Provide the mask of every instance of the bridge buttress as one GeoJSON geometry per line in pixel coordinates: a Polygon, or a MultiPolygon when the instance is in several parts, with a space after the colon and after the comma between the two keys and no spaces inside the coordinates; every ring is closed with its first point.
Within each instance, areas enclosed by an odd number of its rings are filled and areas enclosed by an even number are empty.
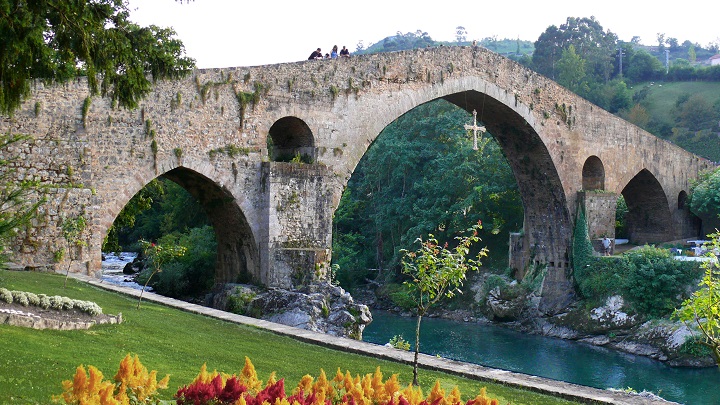
{"type": "Polygon", "coordinates": [[[267,222],[259,243],[263,254],[261,262],[261,283],[269,287],[289,288],[307,284],[312,281],[325,278],[330,264],[332,236],[332,201],[333,195],[331,187],[333,172],[325,165],[278,162],[263,162],[261,168],[262,188],[265,194],[265,211],[262,216],[267,222]]]}

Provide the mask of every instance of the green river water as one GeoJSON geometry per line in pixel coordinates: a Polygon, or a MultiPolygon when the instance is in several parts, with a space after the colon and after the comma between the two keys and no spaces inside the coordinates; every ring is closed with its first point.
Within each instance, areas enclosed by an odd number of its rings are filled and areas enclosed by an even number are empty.
{"type": "MultiPolygon", "coordinates": [[[[521,333],[493,325],[484,325],[431,318],[424,318],[421,325],[421,352],[457,360],[599,388],[631,388],[637,391],[648,390],[666,399],[690,405],[720,404],[720,372],[717,367],[698,369],[668,367],[659,361],[577,342],[521,333]]],[[[395,335],[402,335],[406,340],[414,342],[416,318],[401,316],[382,311],[373,311],[374,321],[363,331],[363,340],[384,345],[395,335]]]]}

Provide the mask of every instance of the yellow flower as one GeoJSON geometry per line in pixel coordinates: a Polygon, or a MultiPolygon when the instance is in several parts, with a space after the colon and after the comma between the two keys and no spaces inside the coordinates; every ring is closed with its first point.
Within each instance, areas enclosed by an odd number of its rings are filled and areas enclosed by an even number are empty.
{"type": "Polygon", "coordinates": [[[308,395],[312,389],[313,377],[307,374],[301,378],[301,379],[296,388],[293,392],[295,394],[299,393],[301,391],[305,394],[303,395],[308,395]]]}
{"type": "Polygon", "coordinates": [[[445,405],[444,400],[445,393],[443,389],[441,388],[439,380],[436,380],[435,384],[432,389],[427,399],[427,403],[432,403],[439,399],[443,401],[440,404],[445,405]]]}
{"type": "Polygon", "coordinates": [[[241,373],[240,379],[243,384],[247,387],[249,391],[255,393],[261,389],[262,384],[258,378],[254,366],[248,357],[246,355],[245,359],[245,363],[241,373]]]}

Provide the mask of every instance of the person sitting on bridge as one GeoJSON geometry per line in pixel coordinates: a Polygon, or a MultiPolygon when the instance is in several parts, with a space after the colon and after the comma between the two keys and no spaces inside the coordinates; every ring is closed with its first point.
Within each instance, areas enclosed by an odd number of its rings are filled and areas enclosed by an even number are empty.
{"type": "Polygon", "coordinates": [[[337,45],[334,45],[331,52],[330,57],[333,59],[337,59],[338,57],[338,49],[337,45]]]}
{"type": "Polygon", "coordinates": [[[342,49],[339,54],[341,58],[342,57],[350,57],[350,54],[348,48],[347,50],[345,46],[343,46],[342,49]]]}
{"type": "Polygon", "coordinates": [[[313,52],[312,53],[308,59],[309,60],[318,59],[322,59],[323,57],[323,55],[321,51],[321,48],[317,48],[317,50],[313,52]]]}

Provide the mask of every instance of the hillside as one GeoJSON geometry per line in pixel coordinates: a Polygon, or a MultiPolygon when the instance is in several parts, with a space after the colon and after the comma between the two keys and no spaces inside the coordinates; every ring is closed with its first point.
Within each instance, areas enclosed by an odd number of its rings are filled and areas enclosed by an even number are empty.
{"type": "Polygon", "coordinates": [[[701,96],[711,106],[716,110],[720,104],[720,82],[673,82],[657,83],[643,83],[633,86],[632,90],[635,96],[642,94],[640,103],[647,111],[651,118],[651,132],[678,145],[689,151],[714,161],[720,161],[720,129],[716,121],[711,128],[700,131],[689,131],[684,128],[676,128],[675,118],[680,110],[677,106],[678,100],[691,95],[701,96]]]}

